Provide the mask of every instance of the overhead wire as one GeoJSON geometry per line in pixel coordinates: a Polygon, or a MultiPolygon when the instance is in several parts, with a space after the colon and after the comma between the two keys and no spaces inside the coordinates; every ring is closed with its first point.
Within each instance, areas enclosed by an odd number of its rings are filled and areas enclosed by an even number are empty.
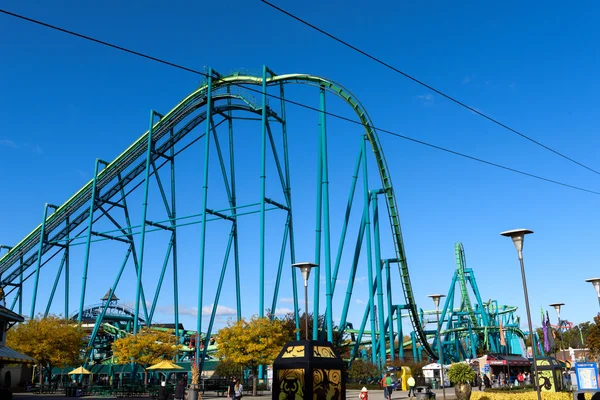
{"type": "Polygon", "coordinates": [[[428,89],[460,106],[515,134],[571,162],[596,174],[600,175],[600,172],[546,145],[494,118],[472,107],[452,96],[409,74],[348,42],[283,9],[266,0],[260,0],[261,2],[320,33],[345,46],[355,51],[397,73],[428,89]]]}
{"type": "MultiPolygon", "coordinates": [[[[569,188],[597,195],[600,195],[600,192],[533,174],[489,161],[427,142],[404,135],[382,128],[373,126],[372,129],[409,141],[474,161],[532,178],[569,188]]],[[[63,28],[41,21],[2,9],[0,9],[1,13],[23,20],[77,37],[125,52],[134,55],[182,70],[209,78],[208,74],[198,70],[179,64],[143,53],[118,45],[86,35],[63,28]]],[[[266,93],[267,96],[310,110],[358,125],[363,126],[362,122],[337,114],[326,111],[304,104],[272,94],[266,93]]],[[[264,95],[263,91],[232,82],[233,85],[264,95]]]]}

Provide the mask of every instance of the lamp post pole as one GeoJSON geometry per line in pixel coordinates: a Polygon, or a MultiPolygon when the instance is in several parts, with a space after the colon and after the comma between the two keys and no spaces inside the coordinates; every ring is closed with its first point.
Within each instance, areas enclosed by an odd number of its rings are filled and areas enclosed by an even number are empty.
{"type": "Polygon", "coordinates": [[[301,270],[304,280],[305,307],[305,336],[307,341],[309,340],[308,321],[308,279],[310,274],[310,270],[317,265],[309,262],[303,262],[297,263],[292,265],[292,267],[298,268],[301,270]]]}
{"type": "Polygon", "coordinates": [[[517,251],[520,263],[526,310],[528,321],[528,326],[531,338],[532,348],[532,355],[534,367],[534,383],[538,400],[542,400],[540,391],[538,370],[537,367],[537,357],[535,351],[535,335],[532,326],[527,287],[522,250],[525,235],[533,233],[533,231],[522,229],[515,230],[507,231],[501,233],[502,236],[509,237],[512,239],[517,251]]]}
{"type": "Polygon", "coordinates": [[[565,303],[552,303],[554,304],[550,304],[550,306],[554,307],[556,311],[558,319],[558,330],[561,335],[561,344],[560,348],[563,358],[564,363],[565,361],[565,369],[566,367],[566,357],[564,347],[564,332],[561,332],[562,321],[561,320],[560,314],[561,308],[564,304],[565,303]]]}
{"type": "Polygon", "coordinates": [[[427,296],[432,298],[436,309],[437,325],[438,349],[439,358],[440,362],[441,384],[443,392],[443,399],[446,400],[445,388],[444,367],[444,360],[441,342],[442,342],[441,335],[441,330],[439,314],[439,307],[440,299],[446,296],[441,294],[434,294],[427,296]]]}

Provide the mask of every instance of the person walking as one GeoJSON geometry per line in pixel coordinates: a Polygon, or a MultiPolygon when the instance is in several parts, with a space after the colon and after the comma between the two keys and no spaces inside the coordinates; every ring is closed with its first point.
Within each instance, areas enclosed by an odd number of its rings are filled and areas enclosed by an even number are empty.
{"type": "Polygon", "coordinates": [[[408,378],[407,382],[409,389],[408,393],[408,397],[415,396],[416,396],[415,389],[415,385],[416,383],[414,378],[412,375],[408,378]]]}
{"type": "Polygon", "coordinates": [[[232,382],[229,384],[228,389],[228,397],[233,400],[235,400],[235,387],[237,383],[237,379],[235,376],[232,378],[232,382]]]}
{"type": "Polygon", "coordinates": [[[158,391],[158,400],[168,400],[168,394],[166,386],[166,381],[162,381],[161,384],[161,385],[158,391]]]}
{"type": "Polygon", "coordinates": [[[392,396],[393,388],[393,381],[389,372],[387,372],[385,381],[387,390],[387,394],[386,398],[389,400],[391,400],[392,396]]]}
{"type": "Polygon", "coordinates": [[[180,379],[175,387],[174,400],[184,400],[185,396],[185,386],[184,381],[180,379]]]}

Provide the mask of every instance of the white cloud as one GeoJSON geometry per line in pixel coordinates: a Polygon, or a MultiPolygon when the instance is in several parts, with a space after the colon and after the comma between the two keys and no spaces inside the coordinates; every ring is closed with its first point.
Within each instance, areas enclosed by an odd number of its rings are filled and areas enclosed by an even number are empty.
{"type": "Polygon", "coordinates": [[[4,146],[12,148],[17,148],[17,147],[16,143],[10,140],[5,139],[1,139],[3,140],[0,140],[0,146],[4,146]]]}
{"type": "Polygon", "coordinates": [[[427,102],[429,102],[433,100],[433,96],[430,94],[423,94],[425,95],[421,95],[417,96],[417,99],[423,100],[427,102]]]}
{"type": "MultiPolygon", "coordinates": [[[[216,315],[221,316],[232,316],[237,314],[235,309],[226,306],[218,305],[217,304],[216,315]]],[[[211,306],[204,306],[202,309],[202,315],[205,316],[210,316],[212,312],[213,305],[209,305],[211,306]]]]}
{"type": "Polygon", "coordinates": [[[38,155],[42,155],[44,152],[42,148],[37,144],[31,145],[33,144],[25,143],[18,143],[8,139],[0,139],[0,146],[3,146],[15,149],[25,149],[34,153],[38,155]]]}
{"type": "Polygon", "coordinates": [[[280,316],[284,316],[288,314],[293,313],[293,310],[289,308],[285,308],[285,307],[283,308],[276,308],[275,313],[275,315],[280,316]]]}
{"type": "Polygon", "coordinates": [[[278,301],[281,303],[293,304],[294,303],[294,299],[292,298],[283,298],[278,301]]]}
{"type": "Polygon", "coordinates": [[[367,304],[367,302],[363,300],[359,299],[357,299],[355,300],[356,304],[362,305],[367,304]]]}
{"type": "Polygon", "coordinates": [[[355,282],[362,282],[367,280],[367,277],[365,276],[360,276],[362,277],[357,277],[355,278],[355,282]]]}

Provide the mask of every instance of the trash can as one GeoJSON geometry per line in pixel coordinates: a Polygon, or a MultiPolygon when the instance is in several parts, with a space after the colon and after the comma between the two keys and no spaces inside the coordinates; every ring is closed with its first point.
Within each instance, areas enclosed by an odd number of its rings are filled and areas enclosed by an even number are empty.
{"type": "Polygon", "coordinates": [[[432,379],[431,382],[431,388],[434,389],[439,389],[439,384],[437,380],[438,379],[432,379]]]}

